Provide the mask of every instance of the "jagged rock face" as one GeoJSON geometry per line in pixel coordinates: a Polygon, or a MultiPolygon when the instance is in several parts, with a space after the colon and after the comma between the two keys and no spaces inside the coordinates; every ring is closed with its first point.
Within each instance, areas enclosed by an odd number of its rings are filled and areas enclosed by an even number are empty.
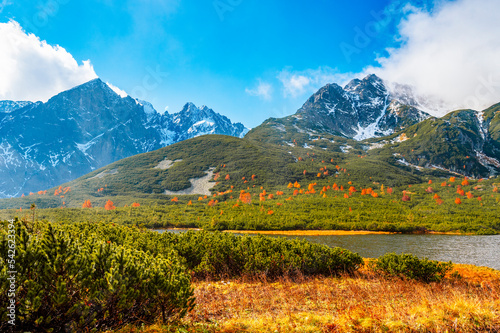
{"type": "Polygon", "coordinates": [[[323,87],[309,99],[296,114],[296,119],[302,119],[303,124],[297,124],[297,126],[310,130],[344,136],[358,140],[390,134],[404,126],[412,125],[429,117],[430,116],[414,107],[409,107],[393,98],[383,81],[375,75],[370,75],[361,80],[353,80],[343,88],[335,84],[329,84],[323,87]]]}
{"type": "Polygon", "coordinates": [[[15,196],[49,188],[77,178],[91,171],[126,157],[154,150],[181,140],[208,133],[213,133],[239,136],[246,130],[242,124],[233,124],[226,118],[205,107],[201,112],[193,105],[188,115],[182,111],[174,115],[157,113],[149,103],[137,101],[129,96],[122,98],[100,79],[96,79],[55,96],[46,103],[15,102],[7,101],[0,102],[0,130],[2,134],[0,141],[0,197],[15,196]],[[188,133],[181,132],[204,120],[207,114],[211,122],[203,127],[199,126],[188,133]],[[178,117],[179,122],[174,123],[174,117],[178,117]]]}
{"type": "Polygon", "coordinates": [[[233,124],[231,122],[227,117],[219,115],[212,110],[205,106],[198,108],[193,103],[187,103],[180,112],[173,115],[173,123],[179,127],[177,141],[182,141],[194,137],[206,134],[218,134],[222,133],[233,136],[239,137],[243,137],[248,131],[241,123],[233,124]]]}
{"type": "Polygon", "coordinates": [[[0,101],[0,114],[6,114],[11,112],[17,109],[18,109],[34,103],[27,101],[17,101],[3,100],[5,101],[0,101]]]}
{"type": "Polygon", "coordinates": [[[384,133],[390,133],[397,132],[405,128],[425,120],[429,118],[428,114],[412,106],[406,105],[398,101],[393,99],[387,108],[385,115],[380,119],[379,126],[380,130],[384,133]]]}
{"type": "Polygon", "coordinates": [[[3,120],[6,116],[8,120],[9,119],[8,114],[13,111],[26,106],[27,106],[34,103],[26,101],[17,101],[3,100],[5,101],[0,101],[0,125],[3,120]]]}

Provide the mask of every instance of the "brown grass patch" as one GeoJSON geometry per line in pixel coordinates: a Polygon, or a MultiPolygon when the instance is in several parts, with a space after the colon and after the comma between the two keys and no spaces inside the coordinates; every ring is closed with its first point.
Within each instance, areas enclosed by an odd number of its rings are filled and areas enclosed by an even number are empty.
{"type": "Polygon", "coordinates": [[[396,278],[383,278],[364,268],[354,276],[304,278],[292,280],[285,278],[278,281],[253,280],[243,279],[227,281],[194,281],[197,305],[180,326],[153,325],[140,329],[136,327],[127,327],[116,332],[143,332],[147,333],[160,332],[500,332],[500,272],[489,268],[456,264],[455,269],[459,275],[451,274],[443,282],[427,284],[415,281],[396,278]]]}
{"type": "Polygon", "coordinates": [[[311,278],[298,282],[285,279],[278,282],[247,282],[243,281],[211,282],[195,282],[195,291],[198,306],[188,315],[191,322],[217,323],[221,332],[395,332],[403,331],[418,332],[442,332],[446,331],[465,332],[481,331],[488,332],[500,331],[500,272],[486,269],[476,269],[472,266],[458,265],[458,273],[463,274],[462,278],[450,278],[443,282],[427,284],[414,281],[381,278],[368,271],[360,272],[356,277],[324,278],[311,278]]]}

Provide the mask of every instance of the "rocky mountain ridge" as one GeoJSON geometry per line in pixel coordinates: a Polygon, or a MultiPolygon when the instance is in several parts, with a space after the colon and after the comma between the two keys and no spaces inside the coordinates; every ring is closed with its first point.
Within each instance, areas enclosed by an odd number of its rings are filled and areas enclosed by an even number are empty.
{"type": "Polygon", "coordinates": [[[159,114],[149,103],[135,100],[129,96],[121,96],[98,78],[54,96],[45,103],[0,101],[0,130],[2,134],[0,142],[0,197],[17,196],[46,189],[71,180],[106,165],[126,157],[154,150],[179,141],[206,134],[222,134],[241,137],[249,130],[239,123],[233,124],[228,118],[217,113],[207,107],[197,108],[193,103],[187,103],[181,112],[173,114],[159,114]]]}

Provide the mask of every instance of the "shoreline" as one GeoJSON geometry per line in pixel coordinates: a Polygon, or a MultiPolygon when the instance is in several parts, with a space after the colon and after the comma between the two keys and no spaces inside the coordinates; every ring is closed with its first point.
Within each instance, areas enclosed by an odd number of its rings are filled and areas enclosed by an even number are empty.
{"type": "Polygon", "coordinates": [[[381,234],[398,234],[394,232],[376,231],[357,231],[335,230],[224,230],[223,232],[242,234],[252,234],[275,235],[298,236],[322,236],[345,235],[358,235],[381,234]]]}
{"type": "MultiPolygon", "coordinates": [[[[402,233],[400,232],[378,231],[357,230],[223,230],[220,232],[224,232],[236,234],[251,234],[274,235],[297,236],[333,236],[356,235],[389,235],[393,234],[424,235],[450,235],[459,236],[476,235],[469,233],[462,233],[454,231],[446,232],[431,231],[423,232],[402,233]]],[[[204,229],[198,228],[156,228],[150,230],[178,231],[182,230],[191,231],[201,231],[204,229]]]]}

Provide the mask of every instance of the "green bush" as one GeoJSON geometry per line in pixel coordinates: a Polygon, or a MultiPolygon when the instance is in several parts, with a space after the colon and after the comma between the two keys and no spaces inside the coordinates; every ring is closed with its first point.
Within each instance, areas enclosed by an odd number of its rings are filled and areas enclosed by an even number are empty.
{"type": "Polygon", "coordinates": [[[398,255],[394,253],[388,253],[371,262],[370,267],[374,271],[393,276],[403,276],[412,279],[419,280],[425,282],[436,282],[442,280],[446,274],[448,272],[452,270],[453,266],[452,262],[443,263],[425,258],[421,259],[411,254],[404,254],[398,255]]]}
{"type": "MultiPolygon", "coordinates": [[[[159,317],[165,321],[184,316],[194,305],[193,290],[190,285],[190,277],[182,264],[182,260],[172,251],[154,256],[126,245],[118,245],[110,241],[105,241],[98,233],[76,234],[71,226],[49,224],[45,226],[37,225],[30,231],[16,220],[16,269],[18,273],[16,277],[16,330],[61,332],[70,331],[98,331],[117,328],[131,322],[152,321],[159,317]]],[[[2,227],[0,247],[0,304],[8,304],[7,293],[9,286],[6,260],[8,251],[5,228],[2,227]]],[[[7,314],[6,307],[2,306],[0,310],[0,331],[4,332],[13,328],[7,322],[7,314]]]]}
{"type": "Polygon", "coordinates": [[[71,234],[87,237],[91,235],[107,240],[114,244],[140,250],[154,257],[159,256],[165,256],[174,251],[181,257],[183,262],[197,277],[204,278],[238,277],[245,275],[264,275],[271,278],[294,274],[313,275],[328,275],[354,271],[364,263],[359,255],[346,250],[312,243],[306,241],[292,240],[262,236],[237,236],[224,232],[191,231],[180,234],[166,232],[161,234],[149,230],[110,224],[76,223],[65,226],[66,230],[71,230],[71,234]]]}
{"type": "Polygon", "coordinates": [[[264,275],[271,278],[287,275],[299,274],[306,275],[327,275],[338,274],[342,272],[352,273],[363,264],[363,260],[358,254],[339,248],[333,248],[323,245],[311,243],[306,241],[292,240],[262,236],[237,236],[227,233],[202,231],[198,232],[190,231],[180,235],[165,233],[161,236],[175,239],[175,248],[181,256],[185,258],[188,266],[200,277],[210,277],[214,278],[231,276],[252,275],[264,275]]]}

